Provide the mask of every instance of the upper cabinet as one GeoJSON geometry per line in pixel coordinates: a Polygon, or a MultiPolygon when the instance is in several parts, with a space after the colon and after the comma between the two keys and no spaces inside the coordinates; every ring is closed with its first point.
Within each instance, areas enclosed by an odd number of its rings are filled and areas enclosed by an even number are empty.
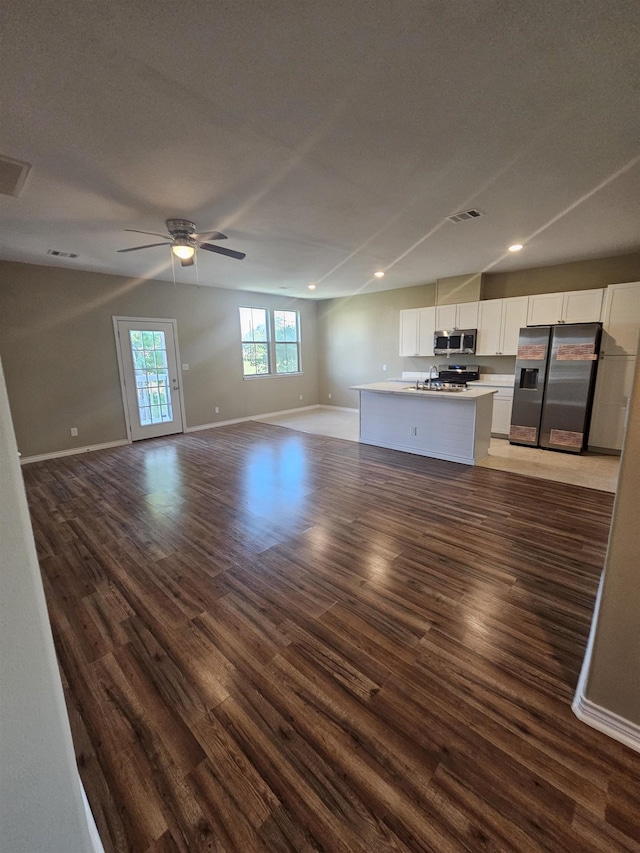
{"type": "Polygon", "coordinates": [[[516,355],[520,328],[525,326],[570,323],[603,322],[603,352],[612,355],[636,355],[640,332],[640,281],[614,285],[604,288],[507,298],[432,307],[400,310],[400,343],[399,352],[401,356],[433,356],[434,330],[457,329],[477,329],[476,356],[516,355]]]}
{"type": "Polygon", "coordinates": [[[602,349],[606,355],[635,355],[638,350],[640,327],[640,282],[611,285],[607,288],[603,316],[603,342],[602,349]]]}
{"type": "Polygon", "coordinates": [[[434,356],[434,340],[436,312],[435,307],[419,308],[418,321],[418,354],[421,356],[434,356]]]}
{"type": "Polygon", "coordinates": [[[429,307],[400,310],[399,341],[400,339],[399,355],[404,357],[421,356],[433,356],[436,307],[429,307]]]}
{"type": "Polygon", "coordinates": [[[591,289],[586,290],[534,295],[528,297],[528,308],[527,325],[554,325],[560,323],[572,323],[597,322],[601,320],[604,289],[591,289]]]}
{"type": "Polygon", "coordinates": [[[476,351],[477,355],[516,355],[520,328],[527,326],[527,314],[529,297],[515,297],[509,298],[483,301],[479,303],[478,322],[477,327],[478,331],[476,351]]]}
{"type": "Polygon", "coordinates": [[[437,330],[466,329],[476,329],[478,325],[478,318],[479,302],[464,303],[436,306],[435,325],[437,330]]]}
{"type": "Polygon", "coordinates": [[[400,310],[399,315],[399,356],[414,356],[418,354],[418,308],[408,309],[400,310]]]}

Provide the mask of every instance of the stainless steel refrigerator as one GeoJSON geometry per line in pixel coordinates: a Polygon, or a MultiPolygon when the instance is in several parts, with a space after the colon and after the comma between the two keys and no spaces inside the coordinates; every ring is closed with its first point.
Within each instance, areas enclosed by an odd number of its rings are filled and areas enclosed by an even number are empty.
{"type": "Polygon", "coordinates": [[[512,444],[543,447],[567,452],[580,453],[587,444],[601,333],[601,323],[585,323],[521,328],[518,345],[512,415],[509,439],[512,444]]]}

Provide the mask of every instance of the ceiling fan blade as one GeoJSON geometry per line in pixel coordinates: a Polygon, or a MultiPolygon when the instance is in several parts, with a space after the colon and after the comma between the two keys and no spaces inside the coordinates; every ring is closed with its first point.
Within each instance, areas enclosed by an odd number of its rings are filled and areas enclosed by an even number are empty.
{"type": "Polygon", "coordinates": [[[220,240],[227,239],[227,235],[221,233],[217,231],[206,231],[208,232],[194,233],[190,235],[193,239],[199,240],[220,240]]]}
{"type": "Polygon", "coordinates": [[[244,259],[246,256],[246,254],[222,247],[215,246],[207,243],[198,243],[199,247],[208,251],[214,252],[240,260],[244,259]]]}
{"type": "Polygon", "coordinates": [[[165,242],[163,243],[149,244],[120,250],[116,250],[120,253],[135,251],[139,250],[153,247],[158,246],[171,245],[171,242],[165,242]]]}
{"type": "Polygon", "coordinates": [[[185,259],[180,259],[181,265],[182,267],[186,267],[193,266],[194,264],[194,257],[192,256],[191,258],[185,259]]]}
{"type": "Polygon", "coordinates": [[[153,236],[157,236],[166,239],[170,235],[166,234],[161,234],[154,232],[150,232],[142,231],[135,229],[123,229],[128,232],[135,233],[147,234],[153,236]]]}

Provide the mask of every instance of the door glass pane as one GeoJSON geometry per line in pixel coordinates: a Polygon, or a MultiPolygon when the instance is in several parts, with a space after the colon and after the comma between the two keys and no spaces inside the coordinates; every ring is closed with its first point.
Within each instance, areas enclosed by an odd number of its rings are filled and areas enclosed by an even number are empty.
{"type": "Polygon", "coordinates": [[[173,417],[169,384],[170,380],[167,364],[165,333],[161,331],[130,330],[130,339],[136,387],[139,419],[141,426],[173,421],[173,417]]]}

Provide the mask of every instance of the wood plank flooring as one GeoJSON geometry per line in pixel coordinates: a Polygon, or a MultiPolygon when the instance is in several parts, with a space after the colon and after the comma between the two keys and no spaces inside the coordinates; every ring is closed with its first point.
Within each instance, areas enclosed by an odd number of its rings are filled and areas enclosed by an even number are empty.
{"type": "Polygon", "coordinates": [[[585,649],[614,497],[603,492],[412,456],[255,422],[28,465],[24,474],[80,771],[106,851],[164,852],[175,851],[331,851],[430,851],[546,851],[576,853],[640,851],[640,755],[580,723],[569,710],[585,649]]]}

